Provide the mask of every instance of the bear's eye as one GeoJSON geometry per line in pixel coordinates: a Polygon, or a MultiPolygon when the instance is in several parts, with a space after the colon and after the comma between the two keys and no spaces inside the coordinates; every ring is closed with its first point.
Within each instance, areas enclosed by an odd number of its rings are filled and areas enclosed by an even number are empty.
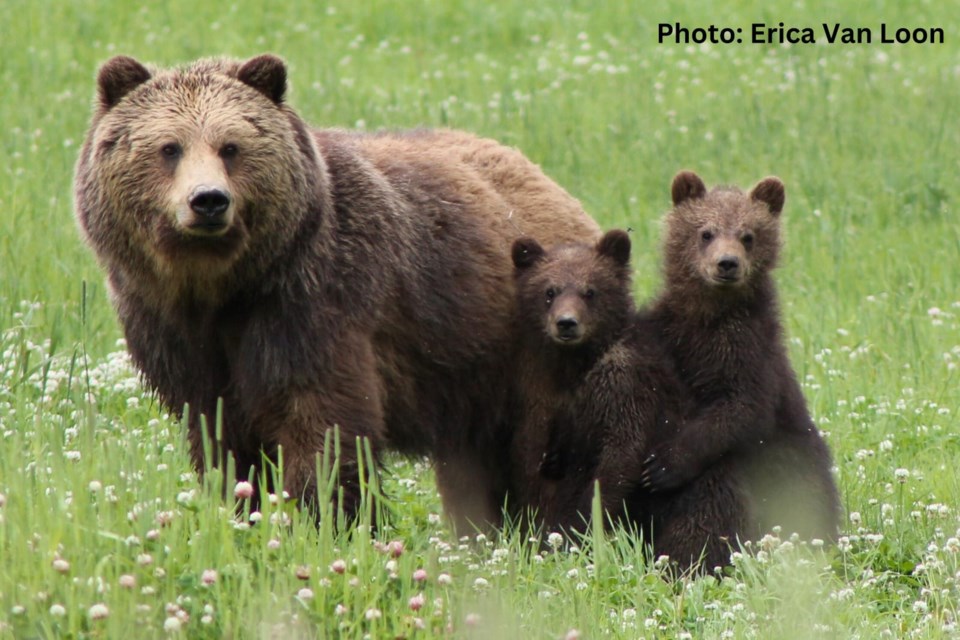
{"type": "Polygon", "coordinates": [[[166,143],[161,148],[161,153],[164,158],[170,159],[174,159],[179,158],[182,153],[182,148],[179,144],[175,143],[166,143]]]}
{"type": "Polygon", "coordinates": [[[590,299],[594,298],[596,294],[595,289],[591,288],[588,288],[584,293],[584,298],[589,300],[590,299]]]}
{"type": "Polygon", "coordinates": [[[545,294],[546,300],[548,304],[552,302],[555,298],[557,294],[557,289],[552,287],[547,290],[545,294]]]}
{"type": "Polygon", "coordinates": [[[701,239],[705,244],[713,240],[714,236],[713,232],[709,230],[705,230],[701,232],[701,239]]]}
{"type": "Polygon", "coordinates": [[[220,151],[220,156],[225,159],[230,159],[234,158],[238,155],[239,151],[238,146],[233,143],[230,143],[223,145],[220,151]]]}
{"type": "Polygon", "coordinates": [[[743,246],[749,250],[752,246],[754,239],[753,233],[745,233],[741,238],[743,246]]]}

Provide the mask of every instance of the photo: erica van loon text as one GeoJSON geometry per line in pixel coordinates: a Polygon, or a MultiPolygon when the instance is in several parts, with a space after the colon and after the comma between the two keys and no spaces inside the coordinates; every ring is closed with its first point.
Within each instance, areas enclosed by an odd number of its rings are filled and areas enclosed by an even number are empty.
{"type": "Polygon", "coordinates": [[[753,23],[746,27],[711,25],[703,26],[688,26],[678,22],[658,24],[658,43],[663,44],[829,44],[925,44],[930,45],[943,44],[945,40],[944,28],[932,26],[898,26],[881,23],[874,27],[848,25],[824,22],[815,27],[786,25],[783,21],[773,25],[762,23],[753,23]]]}

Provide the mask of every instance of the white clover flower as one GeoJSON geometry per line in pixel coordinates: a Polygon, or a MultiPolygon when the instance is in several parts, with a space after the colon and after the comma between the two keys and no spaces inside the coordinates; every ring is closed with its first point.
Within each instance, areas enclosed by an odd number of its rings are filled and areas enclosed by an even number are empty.
{"type": "Polygon", "coordinates": [[[171,616],[165,619],[163,627],[164,631],[168,633],[176,633],[180,631],[182,627],[182,621],[177,616],[171,616]]]}
{"type": "Polygon", "coordinates": [[[88,611],[88,616],[93,620],[99,620],[104,619],[109,616],[109,610],[107,606],[103,603],[99,603],[91,606],[88,611]]]}
{"type": "Polygon", "coordinates": [[[552,532],[547,536],[547,541],[548,545],[554,549],[558,549],[563,545],[564,539],[561,533],[556,532],[552,532]]]}
{"type": "Polygon", "coordinates": [[[234,489],[234,494],[235,498],[243,500],[251,498],[254,493],[254,489],[251,483],[244,481],[236,482],[234,489]]]}
{"type": "Polygon", "coordinates": [[[425,602],[425,597],[422,592],[416,595],[411,597],[408,602],[408,606],[410,610],[414,611],[418,611],[424,606],[425,602]]]}
{"type": "Polygon", "coordinates": [[[276,525],[284,526],[288,526],[293,522],[289,514],[283,511],[272,512],[269,519],[271,524],[276,525]]]}

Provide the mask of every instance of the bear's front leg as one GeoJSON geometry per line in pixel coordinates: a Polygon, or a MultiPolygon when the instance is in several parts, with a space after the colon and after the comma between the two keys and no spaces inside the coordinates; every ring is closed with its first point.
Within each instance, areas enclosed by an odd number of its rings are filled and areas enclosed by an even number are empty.
{"type": "Polygon", "coordinates": [[[677,435],[653,447],[642,464],[639,483],[650,492],[667,491],[681,487],[698,477],[709,467],[722,458],[736,451],[742,451],[763,446],[773,435],[775,428],[775,420],[772,409],[764,405],[763,397],[758,401],[748,397],[737,396],[714,403],[697,416],[686,421],[677,435]]]}
{"type": "MultiPolygon", "coordinates": [[[[361,462],[357,453],[364,450],[363,438],[368,439],[375,463],[385,432],[382,401],[372,348],[367,341],[342,342],[330,369],[316,380],[295,381],[261,400],[252,419],[252,427],[259,432],[264,442],[276,444],[281,452],[284,490],[320,518],[322,500],[332,499],[335,513],[338,506],[342,508],[348,521],[357,516],[361,501],[361,462]],[[322,467],[325,447],[339,441],[339,451],[330,451],[327,458],[339,465],[329,471],[337,475],[333,496],[323,495],[324,487],[318,487],[317,470],[322,467]]],[[[377,469],[364,468],[365,478],[377,474],[377,469]]]]}

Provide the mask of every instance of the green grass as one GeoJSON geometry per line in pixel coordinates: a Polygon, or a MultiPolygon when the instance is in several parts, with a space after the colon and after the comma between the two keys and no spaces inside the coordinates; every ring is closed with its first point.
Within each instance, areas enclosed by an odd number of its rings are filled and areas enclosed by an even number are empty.
{"type": "Polygon", "coordinates": [[[144,4],[10,0],[0,10],[0,354],[0,637],[314,637],[406,637],[551,638],[578,637],[956,638],[960,575],[958,441],[960,337],[960,232],[956,209],[960,160],[959,5],[882,3],[873,15],[840,2],[770,4],[743,0],[721,8],[699,1],[666,10],[625,2],[444,2],[216,3],[200,0],[144,4]],[[496,539],[453,541],[445,527],[428,462],[391,459],[383,480],[394,514],[373,542],[363,527],[349,535],[316,529],[288,504],[266,505],[259,525],[237,525],[231,499],[221,499],[216,473],[205,487],[191,470],[179,427],[142,391],[117,342],[120,336],[97,266],[79,238],[70,208],[73,164],[90,115],[96,68],[110,55],[121,52],[164,65],[207,55],[249,56],[265,50],[283,55],[290,64],[291,102],[312,124],[373,129],[444,125],[471,130],[516,145],[579,198],[603,226],[633,228],[637,295],[645,299],[659,286],[659,218],[669,205],[669,180],[679,168],[695,169],[710,183],[752,184],[764,175],[779,174],[787,184],[787,250],[779,278],[793,360],[810,406],[833,449],[847,518],[840,547],[824,551],[771,538],[747,551],[721,580],[666,576],[624,533],[543,554],[522,536],[508,532],[496,539]],[[658,45],[655,28],[660,21],[749,27],[755,21],[817,27],[823,21],[855,26],[939,26],[947,32],[945,45],[658,45]],[[399,557],[383,547],[393,539],[404,543],[399,557]]]}

